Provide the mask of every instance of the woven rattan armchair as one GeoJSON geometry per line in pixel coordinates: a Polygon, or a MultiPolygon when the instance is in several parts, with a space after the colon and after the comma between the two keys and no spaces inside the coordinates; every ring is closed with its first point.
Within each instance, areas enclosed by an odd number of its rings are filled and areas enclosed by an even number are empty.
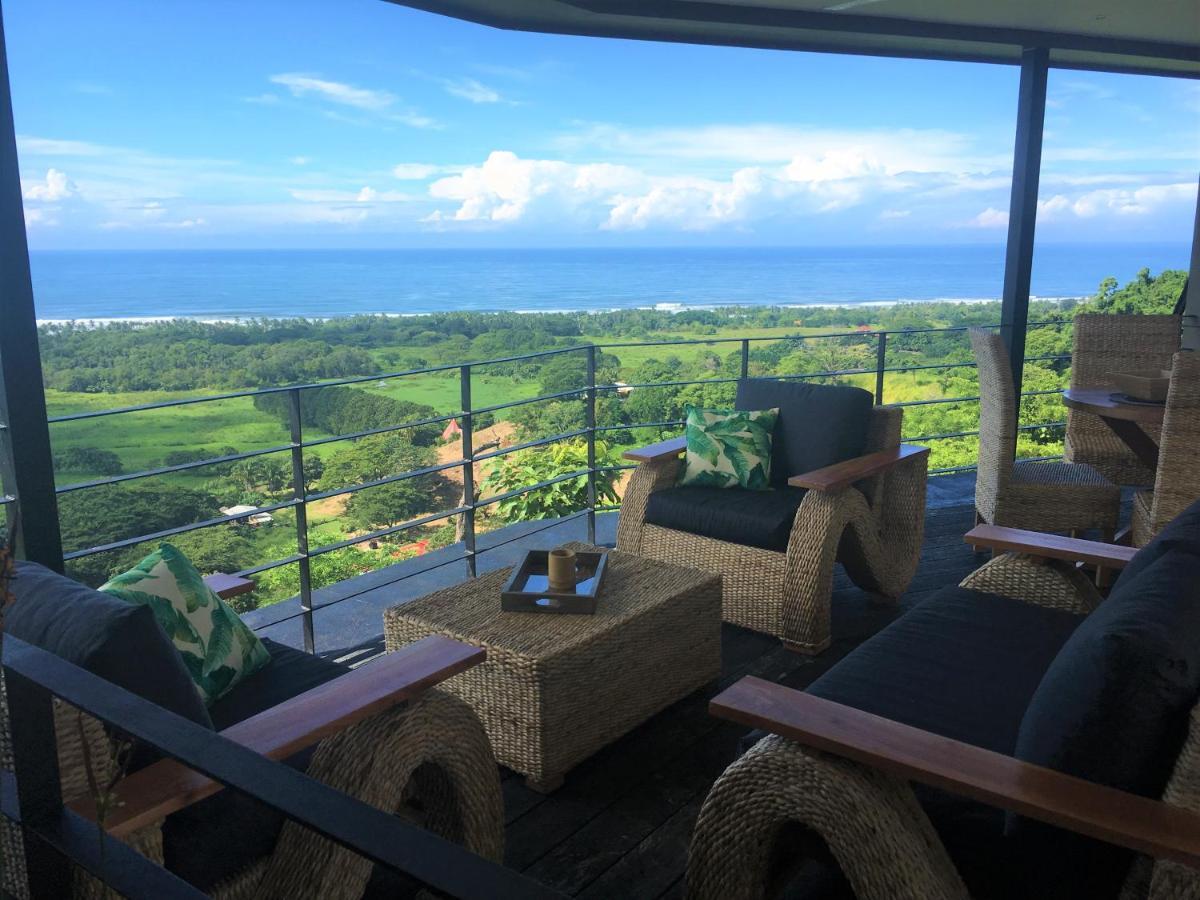
{"type": "Polygon", "coordinates": [[[623,454],[639,464],[623,497],[617,536],[618,549],[654,559],[723,575],[723,620],[781,638],[790,649],[814,655],[830,644],[830,607],[835,563],[841,562],[852,581],[864,589],[893,600],[903,594],[915,571],[923,538],[928,448],[900,444],[902,409],[880,406],[871,410],[864,456],[790,478],[787,484],[808,489],[795,515],[785,553],[750,547],[654,525],[645,520],[650,494],[676,484],[686,443],[682,437],[623,454]]]}
{"type": "Polygon", "coordinates": [[[1169,522],[1200,496],[1200,353],[1181,351],[1175,355],[1159,444],[1159,455],[1153,490],[1135,493],[1132,520],[1132,538],[1135,546],[1143,546],[1169,522]]]}
{"type": "MultiPolygon", "coordinates": [[[[1112,385],[1110,373],[1170,368],[1172,356],[1180,347],[1181,317],[1171,315],[1139,315],[1085,314],[1075,317],[1071,366],[1071,388],[1092,388],[1112,385]]],[[[1086,412],[1068,409],[1064,456],[1068,462],[1089,464],[1115,484],[1153,486],[1155,473],[1145,466],[1099,417],[1086,412]]],[[[1157,428],[1146,427],[1152,437],[1157,437],[1157,428]]]]}
{"type": "Polygon", "coordinates": [[[980,396],[979,455],[975,494],[976,521],[1048,532],[1062,532],[1100,529],[1104,541],[1114,538],[1119,515],[1120,489],[1087,464],[1015,461],[1018,403],[1006,348],[1000,334],[982,329],[970,329],[970,338],[977,362],[980,396]]]}
{"type": "MultiPolygon", "coordinates": [[[[1161,802],[1126,793],[870,714],[838,703],[751,677],[743,679],[711,701],[713,714],[769,733],[728,768],[712,788],[701,810],[690,848],[686,893],[693,900],[748,900],[769,897],[806,865],[836,865],[860,900],[968,900],[967,886],[912,788],[915,784],[1005,810],[1140,853],[1130,870],[1121,897],[1166,900],[1200,897],[1200,704],[1191,712],[1190,727],[1161,802]]],[[[1096,589],[1074,566],[1077,558],[1119,569],[1133,557],[1132,548],[983,526],[972,539],[995,548],[1017,547],[1021,552],[999,555],[967,577],[962,586],[1053,609],[1086,614],[1101,601],[1096,589]]]]}
{"type": "MultiPolygon", "coordinates": [[[[283,760],[314,747],[307,775],[373,806],[402,815],[484,857],[500,862],[503,850],[503,809],[498,770],[486,732],[469,705],[434,685],[482,661],[483,650],[436,635],[382,657],[223,730],[222,735],[271,759],[283,760]]],[[[373,872],[371,861],[292,822],[285,822],[271,853],[217,885],[209,894],[224,898],[296,897],[361,898],[373,872]]],[[[105,819],[105,830],[160,865],[164,865],[163,825],[166,818],[224,790],[220,784],[167,758],[120,779],[115,789],[115,806],[105,819]]],[[[103,785],[117,772],[112,743],[101,722],[60,701],[54,702],[60,774],[64,801],[76,812],[93,820],[98,815],[88,777],[103,785]]],[[[4,891],[23,899],[20,833],[9,826],[3,833],[4,891]]],[[[108,897],[107,888],[80,871],[75,878],[74,897],[108,897]]],[[[12,765],[5,708],[0,710],[0,769],[12,765]]],[[[228,841],[240,840],[235,828],[229,830],[228,841]]],[[[234,579],[224,596],[240,589],[234,579]]],[[[209,586],[227,583],[219,576],[209,586]]]]}

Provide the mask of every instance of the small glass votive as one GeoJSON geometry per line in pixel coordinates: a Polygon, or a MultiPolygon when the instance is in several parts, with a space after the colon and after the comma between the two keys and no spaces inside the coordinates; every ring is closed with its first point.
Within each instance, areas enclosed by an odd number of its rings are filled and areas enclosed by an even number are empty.
{"type": "Polygon", "coordinates": [[[576,588],[576,555],[574,551],[562,548],[551,550],[548,555],[548,581],[550,590],[562,592],[574,592],[576,588]]]}

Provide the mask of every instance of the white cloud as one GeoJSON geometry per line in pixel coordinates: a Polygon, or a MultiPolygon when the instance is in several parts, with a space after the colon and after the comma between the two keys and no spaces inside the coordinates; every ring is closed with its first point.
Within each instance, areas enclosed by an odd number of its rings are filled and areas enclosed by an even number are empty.
{"type": "Polygon", "coordinates": [[[27,228],[36,226],[41,227],[53,227],[60,224],[58,219],[53,217],[55,210],[48,208],[28,208],[24,210],[24,220],[27,228]]]}
{"type": "Polygon", "coordinates": [[[895,220],[907,218],[911,216],[911,210],[885,209],[879,215],[880,220],[895,220]]]}
{"type": "Polygon", "coordinates": [[[1172,184],[1147,185],[1136,189],[1110,188],[1087,192],[1074,200],[1070,209],[1080,218],[1091,218],[1101,214],[1132,215],[1147,215],[1169,204],[1181,202],[1191,204],[1195,199],[1197,189],[1195,183],[1178,183],[1172,184]]]}
{"type": "Polygon", "coordinates": [[[74,195],[76,191],[75,187],[69,180],[64,172],[51,167],[47,172],[44,181],[35,183],[26,187],[22,193],[25,200],[52,202],[59,201],[74,195]]]}
{"type": "Polygon", "coordinates": [[[102,156],[110,149],[102,145],[81,141],[44,138],[26,135],[17,135],[18,152],[23,155],[74,156],[102,156]]]}
{"type": "Polygon", "coordinates": [[[415,163],[400,163],[393,168],[392,173],[395,178],[402,180],[423,180],[441,172],[448,171],[448,167],[433,164],[415,163]]]}
{"type": "Polygon", "coordinates": [[[338,82],[298,73],[283,73],[270,76],[270,81],[288,88],[294,96],[301,97],[313,94],[332,102],[372,111],[383,111],[396,102],[397,98],[388,91],[362,88],[342,82],[338,82]]]}
{"type": "Polygon", "coordinates": [[[288,161],[292,164],[298,166],[306,166],[312,161],[310,157],[300,155],[290,157],[288,161]]]}
{"type": "Polygon", "coordinates": [[[247,103],[259,105],[275,105],[279,103],[281,99],[279,95],[271,92],[265,92],[257,95],[242,97],[243,101],[247,103]]]}
{"type": "Polygon", "coordinates": [[[967,223],[971,227],[983,228],[987,229],[1007,227],[1008,222],[1008,212],[992,207],[988,207],[967,223]]]}
{"type": "MultiPolygon", "coordinates": [[[[270,82],[286,87],[296,98],[314,97],[333,104],[350,108],[418,128],[437,128],[438,122],[416,110],[401,105],[397,96],[389,91],[380,89],[371,89],[300,73],[284,73],[270,76],[270,82]]],[[[326,114],[340,118],[331,112],[326,114]]]]}
{"type": "Polygon", "coordinates": [[[478,104],[489,104],[502,102],[503,98],[499,92],[473,78],[461,78],[442,80],[443,88],[451,95],[478,104]]]}
{"type": "Polygon", "coordinates": [[[393,203],[415,200],[413,195],[397,191],[379,191],[367,185],[358,190],[322,189],[293,189],[288,192],[294,199],[308,203],[344,204],[393,203]]]}

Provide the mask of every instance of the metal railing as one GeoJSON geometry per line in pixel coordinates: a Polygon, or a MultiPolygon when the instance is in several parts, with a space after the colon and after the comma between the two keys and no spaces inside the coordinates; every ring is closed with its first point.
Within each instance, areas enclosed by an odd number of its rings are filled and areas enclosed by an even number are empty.
{"type": "MultiPolygon", "coordinates": [[[[596,436],[642,428],[672,429],[684,424],[677,419],[643,422],[598,423],[596,402],[601,394],[645,389],[730,384],[751,376],[793,380],[872,376],[875,404],[886,404],[886,375],[975,367],[970,358],[910,365],[888,365],[888,354],[901,338],[966,331],[968,326],[872,331],[853,331],[791,336],[720,337],[576,345],[508,357],[282,387],[240,391],[50,417],[51,426],[155,410],[281,394],[286,396],[287,443],[59,486],[60,495],[277,454],[290,455],[289,497],[245,511],[178,525],[152,533],[129,536],[100,545],[72,549],[63,556],[70,561],[220,525],[239,522],[254,514],[293,510],[295,517],[295,552],[240,571],[247,577],[292,564],[299,568],[299,611],[270,620],[259,628],[301,618],[304,644],[311,653],[315,649],[314,613],[346,598],[315,606],[311,562],[325,554],[443,521],[459,519],[461,552],[411,574],[419,574],[456,562],[464,562],[470,577],[476,576],[478,554],[506,545],[508,540],[493,541],[482,551],[478,544],[476,515],[479,510],[571,479],[586,478],[586,505],[568,518],[585,517],[589,540],[595,540],[597,514],[618,507],[598,504],[597,476],[633,466],[598,464],[596,436]],[[302,396],[307,392],[456,371],[460,382],[459,408],[451,412],[351,433],[305,438],[302,396]],[[461,446],[455,459],[357,484],[309,490],[304,451],[335,442],[453,422],[461,427],[461,446]],[[400,523],[317,546],[310,546],[308,507],[314,502],[457,469],[464,483],[460,503],[400,523]],[[628,348],[695,346],[736,346],[736,376],[627,384],[597,383],[598,354],[628,348]],[[478,407],[473,404],[474,374],[485,367],[542,361],[567,354],[581,354],[583,383],[577,388],[478,407]],[[586,466],[497,495],[477,497],[476,464],[567,440],[584,440],[587,450],[586,466]],[[530,405],[572,399],[582,403],[581,427],[505,447],[476,452],[473,432],[479,417],[530,405]],[[756,371],[753,347],[760,345],[837,340],[874,341],[874,365],[789,374],[756,371]]],[[[899,407],[978,403],[978,395],[901,401],[899,407]]],[[[976,436],[977,429],[905,436],[905,440],[925,443],[976,436]]],[[[1066,427],[1062,420],[1021,426],[1022,430],[1066,427]]],[[[1030,327],[1064,327],[1069,321],[1032,322],[1030,327]]],[[[1069,355],[1030,357],[1029,361],[1067,361],[1069,355]]],[[[935,473],[973,469],[972,465],[930,470],[935,473]]],[[[1023,392],[1023,397],[1057,393],[1054,389],[1023,392]]]]}

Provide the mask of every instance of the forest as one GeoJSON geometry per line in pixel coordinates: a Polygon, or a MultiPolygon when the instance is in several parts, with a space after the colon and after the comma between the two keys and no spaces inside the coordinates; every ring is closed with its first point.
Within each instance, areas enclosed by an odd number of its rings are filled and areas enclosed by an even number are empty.
{"type": "MultiPolygon", "coordinates": [[[[270,522],[250,525],[246,519],[187,532],[171,538],[205,571],[254,568],[296,554],[296,484],[291,451],[291,393],[249,391],[306,384],[298,393],[308,545],[313,548],[345,544],[312,559],[314,587],[333,583],[456,541],[455,517],[434,517],[463,503],[461,437],[446,427],[462,413],[464,364],[469,363],[473,447],[478,455],[585,429],[586,348],[595,345],[600,503],[616,506],[622,489],[620,449],[677,433],[686,405],[729,406],[743,365],[741,339],[750,338],[746,369],[756,377],[824,373],[811,380],[875,388],[880,330],[887,330],[882,402],[905,404],[905,438],[930,444],[932,469],[970,467],[976,457],[977,382],[969,350],[964,330],[927,331],[997,323],[999,303],[909,303],[890,306],[826,307],[743,307],[675,312],[652,310],[557,314],[463,313],[210,323],[186,322],[42,325],[40,340],[55,465],[65,547],[72,552],[224,516],[221,510],[241,506],[270,509],[270,522]],[[78,419],[74,415],[228,394],[224,399],[78,419]],[[90,486],[115,477],[161,468],[154,477],[90,486]],[[433,521],[378,537],[374,533],[425,518],[433,521]],[[491,408],[537,397],[550,398],[501,409],[491,408]]],[[[1063,408],[1056,392],[1069,381],[1070,318],[1083,311],[1118,314],[1170,312],[1181,292],[1186,272],[1144,270],[1125,286],[1107,278],[1090,298],[1032,302],[1024,389],[1044,392],[1022,400],[1019,455],[1052,456],[1061,452],[1063,408]]],[[[483,500],[587,467],[586,444],[578,436],[476,462],[477,499],[483,500]]],[[[586,478],[578,477],[481,508],[478,529],[578,510],[586,497],[586,478]]],[[[94,585],[135,563],[151,546],[143,542],[70,560],[72,574],[94,585]]],[[[300,586],[297,566],[291,563],[255,575],[258,589],[240,600],[243,610],[294,596],[300,586]]]]}

